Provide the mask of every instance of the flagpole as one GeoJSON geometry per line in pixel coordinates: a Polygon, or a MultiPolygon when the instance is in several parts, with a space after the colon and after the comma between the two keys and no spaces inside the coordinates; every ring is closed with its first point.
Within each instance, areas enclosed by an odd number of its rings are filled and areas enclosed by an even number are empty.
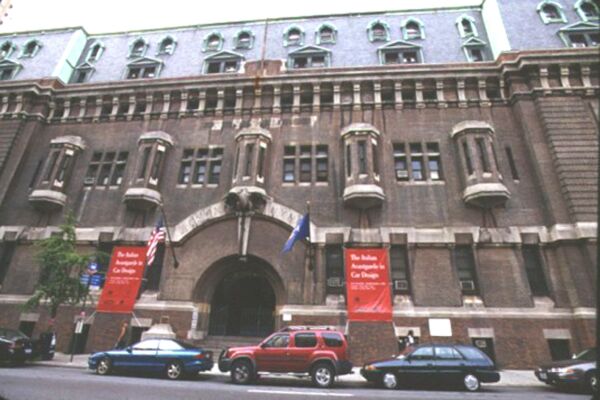
{"type": "Polygon", "coordinates": [[[313,257],[314,259],[312,240],[310,232],[310,222],[312,218],[311,219],[310,210],[310,201],[306,201],[306,206],[307,214],[309,218],[308,235],[308,241],[309,263],[308,267],[311,272],[314,268],[313,257]]]}
{"type": "Polygon", "coordinates": [[[174,247],[170,232],[169,226],[163,206],[163,205],[162,201],[159,205],[160,211],[164,222],[164,226],[169,240],[172,257],[175,269],[179,267],[179,262],[176,257],[175,250],[174,252],[174,247]]]}

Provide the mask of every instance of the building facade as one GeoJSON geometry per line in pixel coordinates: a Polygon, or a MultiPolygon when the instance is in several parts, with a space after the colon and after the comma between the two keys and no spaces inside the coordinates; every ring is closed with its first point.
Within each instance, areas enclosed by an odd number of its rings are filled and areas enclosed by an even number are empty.
{"type": "MultiPolygon", "coordinates": [[[[147,284],[131,316],[93,313],[93,303],[88,309],[81,352],[111,347],[123,318],[131,319],[134,337],[154,323],[168,320],[178,336],[211,347],[265,335],[285,325],[329,325],[346,332],[355,363],[397,351],[397,339],[412,329],[419,340],[472,342],[484,349],[503,367],[525,367],[593,345],[595,325],[599,66],[598,1],[484,0],[480,6],[272,20],[97,35],[80,28],[19,33],[0,38],[0,325],[20,327],[36,335],[48,322],[46,310],[22,311],[39,277],[35,243],[57,231],[68,209],[78,218],[77,241],[82,252],[124,245],[144,245],[163,208],[171,238],[157,253],[158,263],[147,271],[147,284]],[[388,248],[394,324],[354,323],[347,321],[343,248],[388,248]],[[310,241],[298,242],[290,253],[281,254],[282,245],[310,206],[310,241]]],[[[68,351],[79,308],[63,307],[57,320],[59,350],[68,351]]]]}

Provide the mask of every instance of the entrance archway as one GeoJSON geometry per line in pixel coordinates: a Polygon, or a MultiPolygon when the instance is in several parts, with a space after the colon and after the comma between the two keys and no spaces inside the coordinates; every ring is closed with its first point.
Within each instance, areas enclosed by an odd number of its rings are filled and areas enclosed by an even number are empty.
{"type": "Polygon", "coordinates": [[[198,300],[202,299],[210,305],[208,318],[207,334],[214,336],[233,336],[262,337],[271,333],[276,327],[276,307],[283,299],[284,288],[283,283],[279,275],[271,265],[258,257],[248,256],[245,260],[241,260],[236,256],[231,256],[220,260],[209,268],[197,285],[198,300]]]}

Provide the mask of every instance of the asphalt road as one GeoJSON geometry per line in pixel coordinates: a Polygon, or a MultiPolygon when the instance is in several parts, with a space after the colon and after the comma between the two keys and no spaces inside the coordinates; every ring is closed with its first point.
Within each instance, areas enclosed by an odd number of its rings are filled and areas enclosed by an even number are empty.
{"type": "Polygon", "coordinates": [[[366,386],[362,383],[345,383],[329,390],[321,390],[313,388],[309,380],[294,378],[261,378],[256,385],[240,386],[231,384],[226,376],[218,377],[212,376],[174,382],[159,378],[128,376],[97,376],[92,372],[79,369],[29,365],[22,368],[0,368],[0,399],[5,400],[78,400],[163,400],[167,399],[188,400],[266,400],[289,399],[297,400],[326,398],[335,399],[409,399],[421,400],[464,399],[482,400],[493,399],[519,400],[590,399],[588,395],[555,392],[545,387],[489,386],[477,393],[467,393],[459,391],[419,390],[404,390],[390,391],[366,386]]]}

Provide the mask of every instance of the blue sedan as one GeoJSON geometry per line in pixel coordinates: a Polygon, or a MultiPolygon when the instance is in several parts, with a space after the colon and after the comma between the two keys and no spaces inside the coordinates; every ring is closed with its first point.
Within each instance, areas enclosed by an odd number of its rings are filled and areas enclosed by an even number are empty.
{"type": "Polygon", "coordinates": [[[147,339],[123,349],[93,353],[88,360],[88,367],[100,375],[105,375],[115,372],[152,373],[162,373],[167,379],[176,380],[185,375],[199,374],[198,372],[213,369],[213,356],[210,352],[178,340],[164,339],[147,339]]]}

